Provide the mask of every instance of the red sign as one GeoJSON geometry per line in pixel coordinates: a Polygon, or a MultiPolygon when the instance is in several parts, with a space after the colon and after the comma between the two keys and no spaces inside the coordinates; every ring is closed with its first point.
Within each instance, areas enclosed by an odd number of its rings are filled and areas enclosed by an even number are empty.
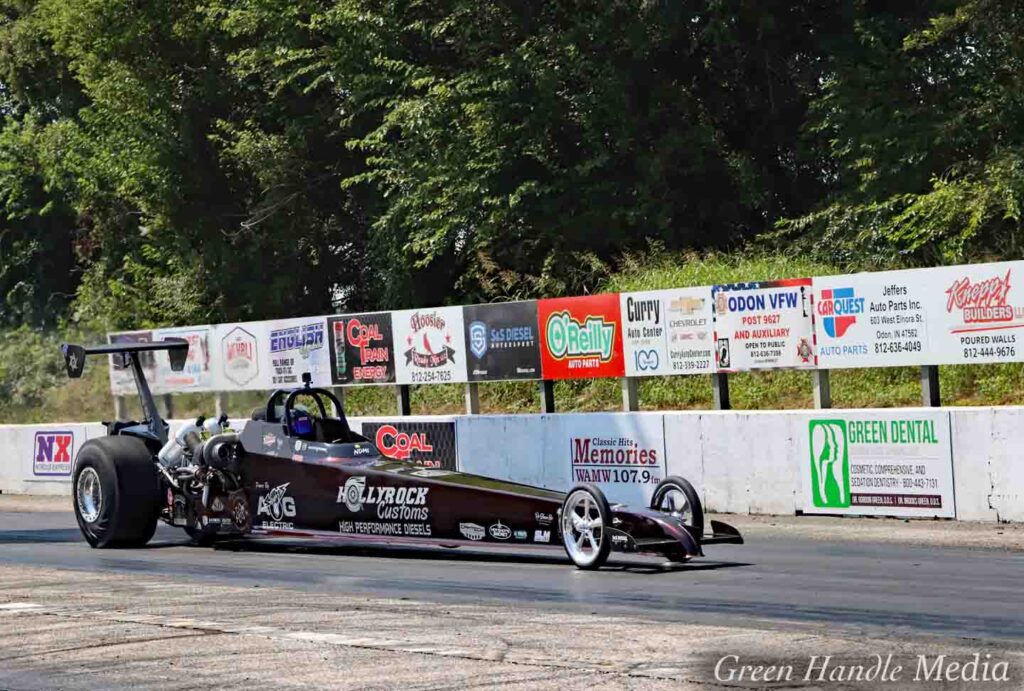
{"type": "Polygon", "coordinates": [[[613,377],[624,377],[624,364],[619,294],[602,294],[602,295],[541,300],[537,303],[540,335],[543,379],[559,379],[613,377]]]}

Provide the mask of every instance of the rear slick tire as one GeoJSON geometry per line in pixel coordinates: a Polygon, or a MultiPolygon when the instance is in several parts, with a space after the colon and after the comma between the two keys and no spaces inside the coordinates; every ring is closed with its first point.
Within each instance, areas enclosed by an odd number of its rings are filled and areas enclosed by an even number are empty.
{"type": "Polygon", "coordinates": [[[600,568],[607,560],[611,550],[611,540],[606,528],[611,525],[612,515],[607,499],[599,488],[591,484],[583,484],[575,487],[567,494],[561,509],[560,524],[563,545],[570,560],[581,570],[594,570],[600,568]]]}
{"type": "Polygon", "coordinates": [[[144,546],[153,537],[161,507],[160,489],[152,454],[142,440],[124,435],[90,440],[83,445],[77,456],[73,476],[73,500],[76,519],[85,540],[93,548],[132,548],[144,546]]]}

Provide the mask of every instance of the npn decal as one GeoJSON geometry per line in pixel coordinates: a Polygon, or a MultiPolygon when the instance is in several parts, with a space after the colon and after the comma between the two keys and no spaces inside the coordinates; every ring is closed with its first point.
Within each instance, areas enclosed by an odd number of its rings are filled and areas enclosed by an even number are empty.
{"type": "Polygon", "coordinates": [[[567,310],[550,314],[545,328],[548,350],[552,358],[559,360],[568,360],[569,369],[577,368],[596,367],[603,363],[610,362],[613,356],[615,336],[615,324],[600,316],[588,316],[580,323],[567,310]]]}

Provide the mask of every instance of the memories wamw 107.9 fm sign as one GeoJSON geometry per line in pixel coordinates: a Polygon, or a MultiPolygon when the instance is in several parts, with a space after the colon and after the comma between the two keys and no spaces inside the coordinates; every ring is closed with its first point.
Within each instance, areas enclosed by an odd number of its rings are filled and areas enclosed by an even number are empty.
{"type": "Polygon", "coordinates": [[[552,380],[578,378],[622,377],[625,372],[621,331],[622,330],[619,294],[604,294],[600,295],[542,300],[537,302],[538,318],[541,334],[541,359],[543,378],[552,380]]]}

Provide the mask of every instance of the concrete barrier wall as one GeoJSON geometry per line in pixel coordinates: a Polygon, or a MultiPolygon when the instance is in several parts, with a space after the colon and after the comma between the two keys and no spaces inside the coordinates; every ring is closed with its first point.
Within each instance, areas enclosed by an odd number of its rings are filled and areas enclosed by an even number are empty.
{"type": "MultiPolygon", "coordinates": [[[[808,470],[808,420],[854,412],[844,411],[687,412],[477,416],[416,416],[408,418],[352,418],[353,429],[362,430],[362,422],[455,422],[458,469],[468,472],[561,490],[576,485],[581,451],[578,438],[602,438],[606,447],[648,455],[630,480],[597,482],[613,501],[640,501],[649,497],[657,480],[666,475],[682,475],[697,487],[708,511],[761,514],[793,514],[805,507],[805,483],[811,482],[808,470]]],[[[942,409],[940,415],[947,415],[957,519],[977,521],[1024,521],[1024,407],[942,409]]],[[[0,426],[0,491],[7,493],[53,494],[70,493],[69,477],[40,475],[36,472],[49,470],[60,445],[48,439],[47,434],[72,433],[74,453],[85,441],[105,433],[101,424],[71,424],[0,426]]],[[[937,409],[899,409],[900,414],[935,413],[937,409]]]]}

